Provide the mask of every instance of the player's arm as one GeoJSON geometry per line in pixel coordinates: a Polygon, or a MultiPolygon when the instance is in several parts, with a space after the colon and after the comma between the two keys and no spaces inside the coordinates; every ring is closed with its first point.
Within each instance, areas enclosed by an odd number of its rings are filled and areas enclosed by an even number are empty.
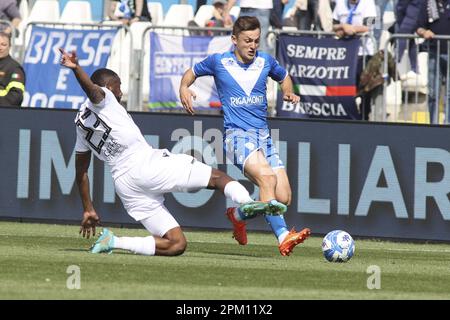
{"type": "Polygon", "coordinates": [[[180,96],[180,100],[184,109],[190,114],[193,115],[194,113],[193,105],[192,100],[197,98],[196,97],[196,93],[189,89],[189,87],[195,82],[196,78],[196,77],[194,73],[190,67],[184,74],[181,80],[179,91],[180,96]]]}
{"type": "Polygon", "coordinates": [[[76,180],[83,207],[83,219],[81,224],[80,233],[84,237],[89,238],[92,231],[92,235],[95,235],[96,227],[99,223],[99,219],[94,208],[90,195],[88,172],[89,167],[91,159],[91,152],[90,151],[86,152],[77,152],[76,155],[75,165],[76,169],[76,180]]]}
{"type": "Polygon", "coordinates": [[[283,94],[283,100],[286,101],[293,103],[297,103],[300,101],[300,97],[294,93],[293,87],[293,83],[291,78],[289,75],[285,75],[287,76],[280,82],[280,86],[283,94]]]}
{"type": "Polygon", "coordinates": [[[77,80],[89,99],[93,104],[99,104],[105,97],[105,92],[101,88],[101,87],[93,83],[89,77],[79,64],[75,51],[72,51],[69,55],[64,49],[60,48],[59,50],[62,55],[60,64],[69,68],[73,71],[77,79],[77,80]]]}

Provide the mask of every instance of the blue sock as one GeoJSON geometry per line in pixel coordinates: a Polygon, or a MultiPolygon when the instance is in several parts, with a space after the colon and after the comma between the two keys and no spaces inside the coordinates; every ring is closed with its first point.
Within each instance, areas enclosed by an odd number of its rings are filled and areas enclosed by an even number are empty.
{"type": "Polygon", "coordinates": [[[288,228],[283,215],[266,215],[264,216],[267,222],[270,226],[273,232],[277,238],[278,239],[281,234],[288,231],[288,228]]]}

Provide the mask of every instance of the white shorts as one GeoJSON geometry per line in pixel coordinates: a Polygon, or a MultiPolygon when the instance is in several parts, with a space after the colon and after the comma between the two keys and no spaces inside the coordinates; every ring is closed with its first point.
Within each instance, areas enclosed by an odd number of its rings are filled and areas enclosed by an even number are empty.
{"type": "Polygon", "coordinates": [[[157,149],[146,155],[131,169],[124,174],[118,177],[115,181],[115,189],[129,215],[137,221],[150,217],[155,214],[156,210],[161,207],[164,201],[164,194],[171,192],[181,192],[196,191],[208,186],[211,175],[212,168],[204,163],[198,161],[191,156],[183,154],[172,154],[167,149],[159,150],[157,149]]]}
{"type": "Polygon", "coordinates": [[[140,220],[143,226],[154,236],[162,237],[170,230],[180,226],[164,205],[162,205],[158,208],[153,210],[153,215],[147,218],[140,220]]]}

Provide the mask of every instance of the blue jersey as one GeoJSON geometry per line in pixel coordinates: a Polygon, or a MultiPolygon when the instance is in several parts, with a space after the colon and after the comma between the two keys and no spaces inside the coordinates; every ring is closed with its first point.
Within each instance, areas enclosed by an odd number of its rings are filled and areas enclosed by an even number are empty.
{"type": "Polygon", "coordinates": [[[193,70],[196,77],[209,75],[214,77],[215,82],[224,113],[224,128],[227,129],[237,128],[245,130],[252,129],[267,129],[267,124],[266,117],[267,111],[266,84],[268,75],[277,82],[283,81],[287,75],[287,71],[282,67],[278,63],[272,56],[263,52],[258,52],[252,62],[248,64],[240,63],[233,52],[227,52],[220,54],[212,54],[202,61],[194,65],[193,70]]]}

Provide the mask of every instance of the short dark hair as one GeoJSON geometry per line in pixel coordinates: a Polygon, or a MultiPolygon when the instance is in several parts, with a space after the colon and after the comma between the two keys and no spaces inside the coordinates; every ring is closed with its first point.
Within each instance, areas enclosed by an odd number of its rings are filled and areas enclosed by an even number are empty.
{"type": "Polygon", "coordinates": [[[99,69],[98,69],[92,74],[90,78],[93,83],[98,85],[102,87],[105,87],[110,81],[115,79],[120,80],[120,77],[113,71],[109,69],[105,68],[101,68],[99,69]]]}
{"type": "Polygon", "coordinates": [[[261,29],[261,26],[259,21],[258,18],[251,16],[240,16],[235,22],[233,26],[232,34],[237,37],[241,32],[246,31],[261,29]]]}
{"type": "Polygon", "coordinates": [[[0,37],[3,37],[8,39],[9,43],[10,46],[11,44],[11,34],[4,31],[0,31],[0,37]]]}

